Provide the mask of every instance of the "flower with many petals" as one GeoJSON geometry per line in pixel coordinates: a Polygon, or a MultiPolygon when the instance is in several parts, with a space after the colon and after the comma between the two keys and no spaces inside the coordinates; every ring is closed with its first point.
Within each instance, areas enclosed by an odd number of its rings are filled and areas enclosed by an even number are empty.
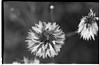
{"type": "Polygon", "coordinates": [[[31,27],[33,28],[28,32],[28,35],[26,39],[26,42],[29,42],[27,44],[29,49],[31,52],[32,53],[37,56],[40,57],[42,57],[44,59],[48,57],[51,58],[49,57],[54,57],[56,54],[57,56],[59,51],[60,53],[60,49],[64,43],[65,38],[65,34],[64,33],[60,28],[60,26],[55,23],[53,23],[47,22],[49,23],[39,21],[39,24],[34,24],[36,25],[31,27]]]}
{"type": "Polygon", "coordinates": [[[95,40],[94,35],[97,35],[98,30],[98,26],[96,22],[96,20],[99,20],[99,17],[96,17],[96,15],[92,10],[91,8],[90,11],[88,14],[89,15],[82,18],[81,17],[81,21],[78,27],[78,31],[76,32],[80,33],[81,37],[83,37],[83,39],[87,40],[91,40],[91,37],[94,41],[95,40]]]}

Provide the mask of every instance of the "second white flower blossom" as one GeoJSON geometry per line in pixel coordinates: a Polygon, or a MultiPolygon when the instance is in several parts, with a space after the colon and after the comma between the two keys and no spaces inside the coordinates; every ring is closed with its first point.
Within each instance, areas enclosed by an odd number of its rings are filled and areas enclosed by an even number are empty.
{"type": "Polygon", "coordinates": [[[97,35],[98,30],[98,26],[96,22],[96,20],[99,20],[99,17],[96,17],[96,15],[92,10],[91,8],[90,11],[88,14],[89,15],[82,18],[80,23],[78,27],[78,31],[76,32],[80,33],[81,37],[83,37],[83,39],[87,40],[91,40],[91,37],[94,41],[95,40],[94,35],[97,35]]]}

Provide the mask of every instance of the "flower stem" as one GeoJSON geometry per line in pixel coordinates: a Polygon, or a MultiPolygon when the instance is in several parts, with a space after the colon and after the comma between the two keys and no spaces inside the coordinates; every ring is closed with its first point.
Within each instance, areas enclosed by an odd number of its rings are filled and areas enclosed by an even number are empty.
{"type": "Polygon", "coordinates": [[[76,32],[78,31],[74,31],[74,32],[67,33],[66,36],[66,37],[70,37],[78,33],[76,32]]]}

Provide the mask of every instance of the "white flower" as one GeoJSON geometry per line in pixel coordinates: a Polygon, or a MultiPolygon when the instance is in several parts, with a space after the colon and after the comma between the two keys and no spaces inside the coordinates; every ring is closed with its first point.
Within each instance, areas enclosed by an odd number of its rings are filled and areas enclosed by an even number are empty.
{"type": "Polygon", "coordinates": [[[49,23],[51,22],[48,23],[39,21],[39,24],[35,24],[35,26],[32,26],[32,30],[29,31],[28,34],[26,42],[28,42],[27,45],[28,43],[28,47],[31,52],[32,53],[37,56],[40,57],[44,58],[42,59],[49,57],[54,57],[56,54],[57,56],[59,51],[60,53],[60,49],[63,44],[64,44],[65,36],[65,35],[62,30],[61,30],[59,25],[56,25],[56,23],[49,23]]]}
{"type": "Polygon", "coordinates": [[[28,58],[24,57],[22,61],[24,62],[22,63],[28,64],[29,63],[33,63],[33,61],[31,62],[28,58]]]}
{"type": "Polygon", "coordinates": [[[96,20],[99,20],[99,17],[94,17],[96,16],[95,12],[94,14],[91,8],[90,11],[88,14],[89,15],[82,18],[81,17],[81,21],[78,27],[78,31],[76,32],[80,33],[81,37],[83,37],[83,39],[87,40],[91,40],[91,37],[94,41],[95,40],[94,35],[97,35],[98,30],[98,26],[96,22],[96,20]]]}
{"type": "Polygon", "coordinates": [[[34,64],[40,64],[40,62],[36,57],[34,60],[34,64]]]}
{"type": "Polygon", "coordinates": [[[11,64],[22,64],[20,63],[16,61],[15,61],[11,64]]]}
{"type": "Polygon", "coordinates": [[[40,64],[40,61],[36,58],[33,59],[35,60],[29,60],[28,58],[24,57],[22,61],[21,59],[21,62],[14,61],[12,64],[40,64]]]}
{"type": "Polygon", "coordinates": [[[33,59],[35,60],[29,60],[28,58],[24,57],[23,60],[24,64],[40,64],[40,61],[36,58],[33,59]]]}

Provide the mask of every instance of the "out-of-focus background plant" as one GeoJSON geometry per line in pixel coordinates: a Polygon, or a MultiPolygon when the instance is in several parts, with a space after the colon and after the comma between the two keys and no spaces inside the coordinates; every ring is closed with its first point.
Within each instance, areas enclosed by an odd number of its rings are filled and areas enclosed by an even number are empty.
{"type": "MultiPolygon", "coordinates": [[[[99,17],[98,15],[99,3],[95,2],[82,2],[84,3],[78,2],[44,2],[3,2],[4,16],[4,21],[1,22],[4,22],[4,43],[1,43],[4,45],[3,50],[3,63],[11,63],[18,60],[22,60],[24,56],[28,57],[30,60],[30,58],[34,59],[36,57],[33,55],[28,51],[27,50],[25,43],[26,43],[25,40],[28,31],[31,27],[32,26],[40,20],[51,21],[49,14],[50,15],[49,5],[53,4],[55,7],[54,11],[53,12],[54,18],[56,23],[60,24],[62,29],[63,29],[65,33],[71,32],[76,30],[82,16],[86,16],[88,14],[89,10],[89,8],[93,8],[96,13],[98,14],[95,14],[99,17]]],[[[61,51],[54,59],[54,63],[98,63],[98,37],[99,36],[95,37],[95,41],[91,40],[92,41],[86,41],[81,39],[78,35],[75,35],[71,37],[66,39],[66,41],[61,49],[61,51]]],[[[42,62],[40,63],[50,63],[50,60],[48,59],[38,59],[42,62]]],[[[98,24],[99,26],[99,23],[98,24]]]]}

